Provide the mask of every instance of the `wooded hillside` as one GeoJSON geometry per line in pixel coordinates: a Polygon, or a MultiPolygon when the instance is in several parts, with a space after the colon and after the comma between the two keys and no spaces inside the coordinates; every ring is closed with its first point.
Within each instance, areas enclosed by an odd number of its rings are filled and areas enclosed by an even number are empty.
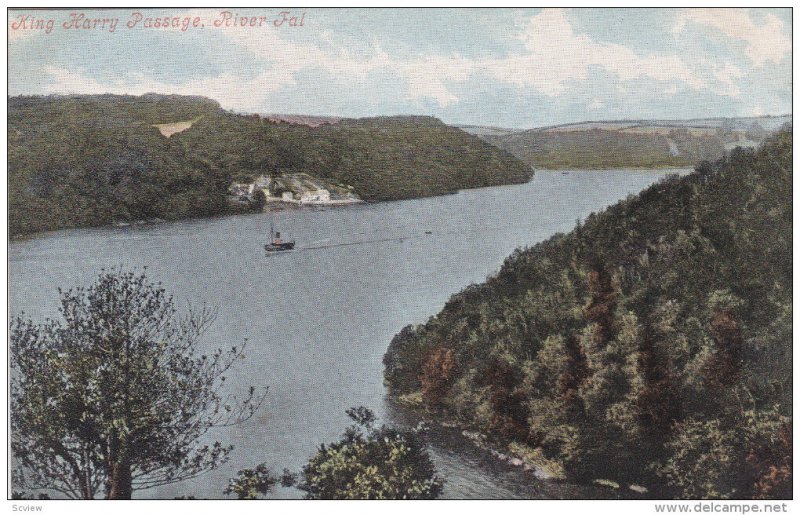
{"type": "Polygon", "coordinates": [[[690,498],[792,498],[792,134],[790,129],[773,136],[758,151],[737,149],[715,163],[703,162],[692,175],[667,179],[579,223],[574,230],[512,254],[496,275],[453,296],[441,312],[422,325],[405,327],[392,341],[384,359],[386,380],[394,397],[484,433],[496,445],[549,469],[554,475],[580,481],[605,480],[646,486],[651,496],[690,498]]]}
{"type": "Polygon", "coordinates": [[[257,115],[239,115],[222,110],[216,102],[202,97],[167,96],[150,94],[139,97],[106,95],[88,96],[14,97],[8,99],[9,189],[9,227],[12,237],[41,231],[70,227],[97,226],[143,220],[209,216],[233,213],[243,209],[226,202],[227,189],[235,175],[306,173],[353,186],[360,197],[367,200],[392,200],[451,193],[459,189],[525,182],[533,175],[529,168],[511,155],[471,135],[429,117],[387,117],[342,121],[317,127],[272,122],[257,115]],[[189,127],[166,138],[156,126],[190,121],[189,127]]]}

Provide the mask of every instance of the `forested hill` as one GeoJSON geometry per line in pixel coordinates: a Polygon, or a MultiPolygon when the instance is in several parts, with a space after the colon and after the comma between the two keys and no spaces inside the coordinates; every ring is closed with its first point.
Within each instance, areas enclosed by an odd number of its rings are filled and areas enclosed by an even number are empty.
{"type": "Polygon", "coordinates": [[[791,115],[744,118],[727,118],[696,120],[637,120],[606,122],[588,122],[521,131],[481,130],[477,128],[465,128],[493,144],[508,151],[535,168],[564,169],[653,168],[693,166],[702,160],[713,159],[736,146],[755,147],[783,124],[791,121],[791,115]]]}
{"type": "Polygon", "coordinates": [[[8,142],[9,230],[12,237],[45,230],[157,219],[171,219],[228,214],[238,209],[226,201],[227,188],[237,176],[304,172],[353,186],[356,193],[366,200],[392,200],[450,193],[467,188],[526,182],[533,174],[527,166],[503,150],[430,117],[389,117],[340,121],[315,127],[297,124],[275,123],[256,115],[246,116],[223,111],[215,101],[201,97],[147,94],[139,97],[106,95],[84,96],[14,97],[8,98],[8,142]]]}
{"type": "Polygon", "coordinates": [[[583,221],[572,231],[511,255],[496,275],[453,296],[441,312],[423,325],[406,327],[392,340],[384,360],[386,380],[394,397],[425,408],[438,417],[456,419],[513,453],[548,468],[553,474],[579,481],[606,480],[625,485],[645,485],[650,496],[697,498],[792,498],[792,129],[774,135],[758,150],[737,149],[721,160],[700,165],[692,175],[667,179],[583,221]]]}

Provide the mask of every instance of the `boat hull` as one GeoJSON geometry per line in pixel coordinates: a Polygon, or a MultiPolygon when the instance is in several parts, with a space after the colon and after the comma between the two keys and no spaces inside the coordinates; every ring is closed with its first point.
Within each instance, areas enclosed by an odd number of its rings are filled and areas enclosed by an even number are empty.
{"type": "Polygon", "coordinates": [[[295,242],[287,242],[285,243],[275,244],[269,243],[271,244],[265,244],[264,248],[266,252],[276,252],[289,251],[294,249],[295,242]]]}

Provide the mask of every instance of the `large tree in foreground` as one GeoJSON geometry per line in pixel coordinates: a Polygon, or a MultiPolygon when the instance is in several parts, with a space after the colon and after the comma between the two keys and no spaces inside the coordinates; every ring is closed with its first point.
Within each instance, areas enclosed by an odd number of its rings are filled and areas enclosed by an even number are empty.
{"type": "Polygon", "coordinates": [[[102,272],[91,286],[61,293],[60,320],[37,324],[21,316],[12,321],[10,341],[11,370],[11,447],[18,464],[13,487],[53,490],[72,498],[91,499],[100,496],[111,499],[130,499],[132,492],[194,477],[225,462],[232,447],[209,441],[206,435],[213,427],[236,424],[250,417],[260,406],[265,395],[252,387],[240,398],[222,393],[226,372],[243,354],[244,347],[218,350],[207,355],[198,353],[198,339],[215,319],[215,312],[205,308],[179,315],[171,297],[159,285],[151,283],[144,275],[116,270],[102,272]]]}
{"type": "MultiPolygon", "coordinates": [[[[375,427],[376,419],[372,411],[363,407],[347,409],[347,415],[357,423],[346,430],[341,440],[327,446],[321,445],[318,451],[303,468],[297,488],[306,492],[306,499],[435,499],[442,493],[443,480],[437,476],[419,430],[398,430],[384,426],[375,427]]],[[[285,471],[282,481],[285,486],[291,483],[285,471]]]]}

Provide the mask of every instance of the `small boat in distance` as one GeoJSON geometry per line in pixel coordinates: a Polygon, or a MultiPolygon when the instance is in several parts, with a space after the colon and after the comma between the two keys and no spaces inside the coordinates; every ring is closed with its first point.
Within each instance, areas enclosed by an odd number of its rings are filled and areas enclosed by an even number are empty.
{"type": "Polygon", "coordinates": [[[275,232],[273,227],[271,224],[270,235],[270,239],[269,243],[265,244],[263,249],[268,253],[293,250],[295,245],[295,241],[287,242],[283,242],[281,238],[280,232],[275,232]]]}

